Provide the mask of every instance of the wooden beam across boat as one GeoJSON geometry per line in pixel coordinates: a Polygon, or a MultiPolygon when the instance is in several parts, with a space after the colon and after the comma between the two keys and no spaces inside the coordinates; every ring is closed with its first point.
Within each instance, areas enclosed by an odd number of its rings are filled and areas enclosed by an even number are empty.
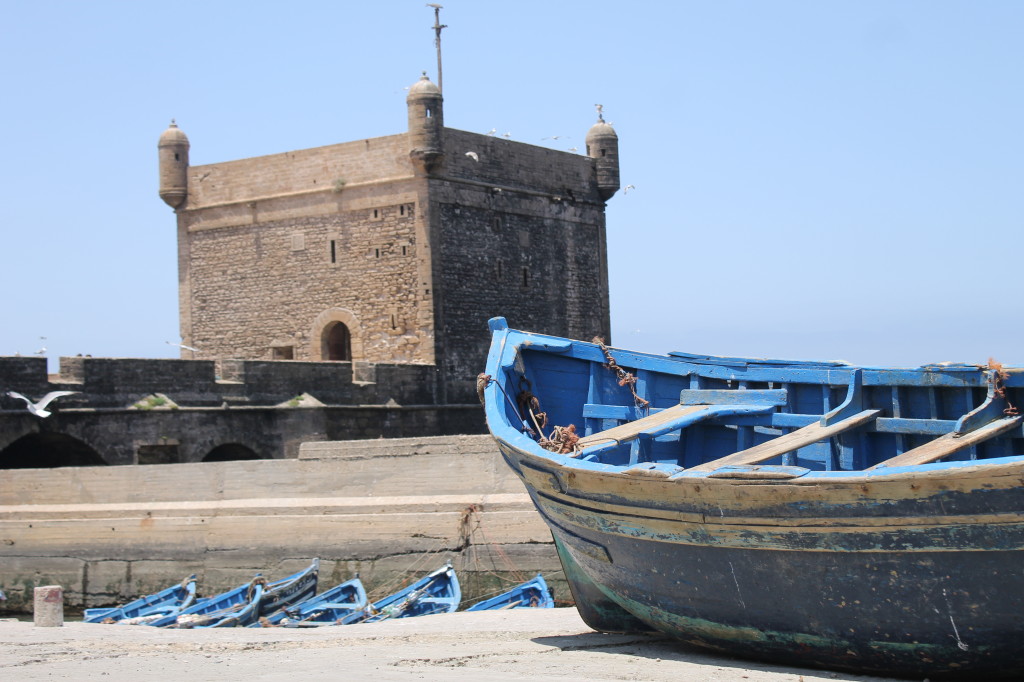
{"type": "Polygon", "coordinates": [[[584,437],[577,442],[574,457],[591,447],[587,454],[591,454],[642,438],[653,438],[682,429],[704,420],[713,418],[764,413],[773,409],[772,403],[752,404],[732,404],[706,404],[690,405],[678,404],[643,417],[584,437]]]}
{"type": "Polygon", "coordinates": [[[711,411],[711,405],[676,405],[637,420],[616,426],[580,439],[577,444],[579,450],[600,443],[612,442],[619,443],[627,442],[636,438],[642,433],[657,433],[664,429],[668,429],[674,422],[691,416],[695,417],[711,411]]]}
{"type": "Polygon", "coordinates": [[[924,464],[937,461],[957,452],[1005,433],[1020,425],[1024,417],[1018,416],[1007,416],[993,421],[972,431],[962,434],[953,432],[870,467],[868,470],[924,464]]]}
{"type": "Polygon", "coordinates": [[[819,421],[761,444],[691,468],[687,471],[713,471],[724,466],[757,464],[832,437],[841,433],[864,425],[876,419],[881,412],[880,410],[864,410],[851,416],[826,426],[819,421]]]}

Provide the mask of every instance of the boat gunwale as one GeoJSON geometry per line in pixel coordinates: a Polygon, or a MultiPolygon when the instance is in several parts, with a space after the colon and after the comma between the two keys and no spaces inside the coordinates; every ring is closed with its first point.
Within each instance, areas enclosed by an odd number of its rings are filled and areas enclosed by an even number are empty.
{"type": "MultiPolygon", "coordinates": [[[[487,360],[487,375],[490,379],[482,392],[488,425],[493,437],[515,449],[566,468],[637,477],[635,464],[620,465],[590,461],[545,450],[534,440],[517,429],[504,418],[506,396],[498,371],[509,372],[523,362],[522,350],[545,351],[586,361],[602,363],[606,361],[602,348],[595,343],[565,339],[508,328],[503,318],[497,318],[490,323],[494,334],[487,360]]],[[[905,478],[965,476],[973,473],[975,469],[1024,469],[1024,455],[978,460],[941,461],[915,465],[852,470],[807,470],[802,475],[785,478],[720,478],[721,470],[701,471],[665,463],[671,471],[662,476],[642,476],[648,480],[687,481],[724,481],[731,485],[758,485],[786,483],[811,486],[840,481],[852,485],[889,480],[899,481],[905,478]]],[[[796,371],[825,372],[827,377],[837,376],[835,382],[828,380],[826,385],[840,387],[848,385],[853,371],[862,369],[861,380],[864,385],[985,388],[988,384],[983,367],[966,365],[932,365],[906,369],[861,368],[851,365],[803,370],[797,365],[796,371]],[[878,380],[882,373],[927,373],[967,375],[967,366],[977,381],[962,381],[949,384],[934,381],[904,383],[878,380]]],[[[687,363],[681,359],[607,347],[621,367],[636,368],[653,361],[677,369],[687,363]],[[629,362],[631,358],[643,359],[639,364],[629,362]]],[[[1008,368],[1004,386],[1024,386],[1024,368],[1008,368]]],[[[746,377],[735,380],[760,381],[746,377]]],[[[710,365],[693,365],[700,368],[714,367],[710,365]]],[[[1013,470],[1004,475],[1016,475],[1013,470]]]]}

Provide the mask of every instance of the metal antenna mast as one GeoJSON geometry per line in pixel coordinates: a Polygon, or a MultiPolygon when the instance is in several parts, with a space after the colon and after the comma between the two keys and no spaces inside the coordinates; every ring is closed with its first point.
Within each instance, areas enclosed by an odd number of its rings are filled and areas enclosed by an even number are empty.
{"type": "Polygon", "coordinates": [[[441,31],[448,26],[440,24],[439,17],[439,13],[443,6],[428,2],[426,6],[434,8],[435,16],[435,24],[433,27],[436,36],[435,40],[435,44],[437,52],[437,66],[438,88],[443,94],[442,64],[441,55],[441,31]]]}

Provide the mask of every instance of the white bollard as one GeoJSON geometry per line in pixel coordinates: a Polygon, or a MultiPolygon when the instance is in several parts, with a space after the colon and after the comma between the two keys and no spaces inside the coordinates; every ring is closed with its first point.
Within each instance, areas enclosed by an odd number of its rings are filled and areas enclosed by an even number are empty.
{"type": "Polygon", "coordinates": [[[54,585],[34,588],[34,625],[38,627],[61,627],[63,623],[63,591],[61,586],[54,585]]]}

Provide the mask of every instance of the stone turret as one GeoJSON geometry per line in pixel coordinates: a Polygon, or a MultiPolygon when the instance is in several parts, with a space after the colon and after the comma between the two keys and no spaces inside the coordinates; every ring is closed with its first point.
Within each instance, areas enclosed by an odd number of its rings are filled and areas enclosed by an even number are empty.
{"type": "Polygon", "coordinates": [[[407,98],[408,116],[408,127],[410,143],[410,157],[420,172],[431,173],[440,167],[444,160],[442,139],[443,127],[443,99],[439,88],[429,80],[424,71],[419,81],[410,87],[407,98]]]}
{"type": "Polygon", "coordinates": [[[618,137],[611,125],[605,122],[599,106],[599,119],[589,130],[585,139],[587,151],[587,155],[595,161],[597,184],[601,198],[606,201],[617,192],[620,186],[618,143],[618,137]]]}
{"type": "Polygon", "coordinates": [[[159,195],[171,208],[178,208],[184,203],[187,196],[187,177],[189,162],[188,156],[190,145],[187,136],[178,127],[172,118],[169,128],[161,134],[158,144],[159,166],[159,195]]]}

